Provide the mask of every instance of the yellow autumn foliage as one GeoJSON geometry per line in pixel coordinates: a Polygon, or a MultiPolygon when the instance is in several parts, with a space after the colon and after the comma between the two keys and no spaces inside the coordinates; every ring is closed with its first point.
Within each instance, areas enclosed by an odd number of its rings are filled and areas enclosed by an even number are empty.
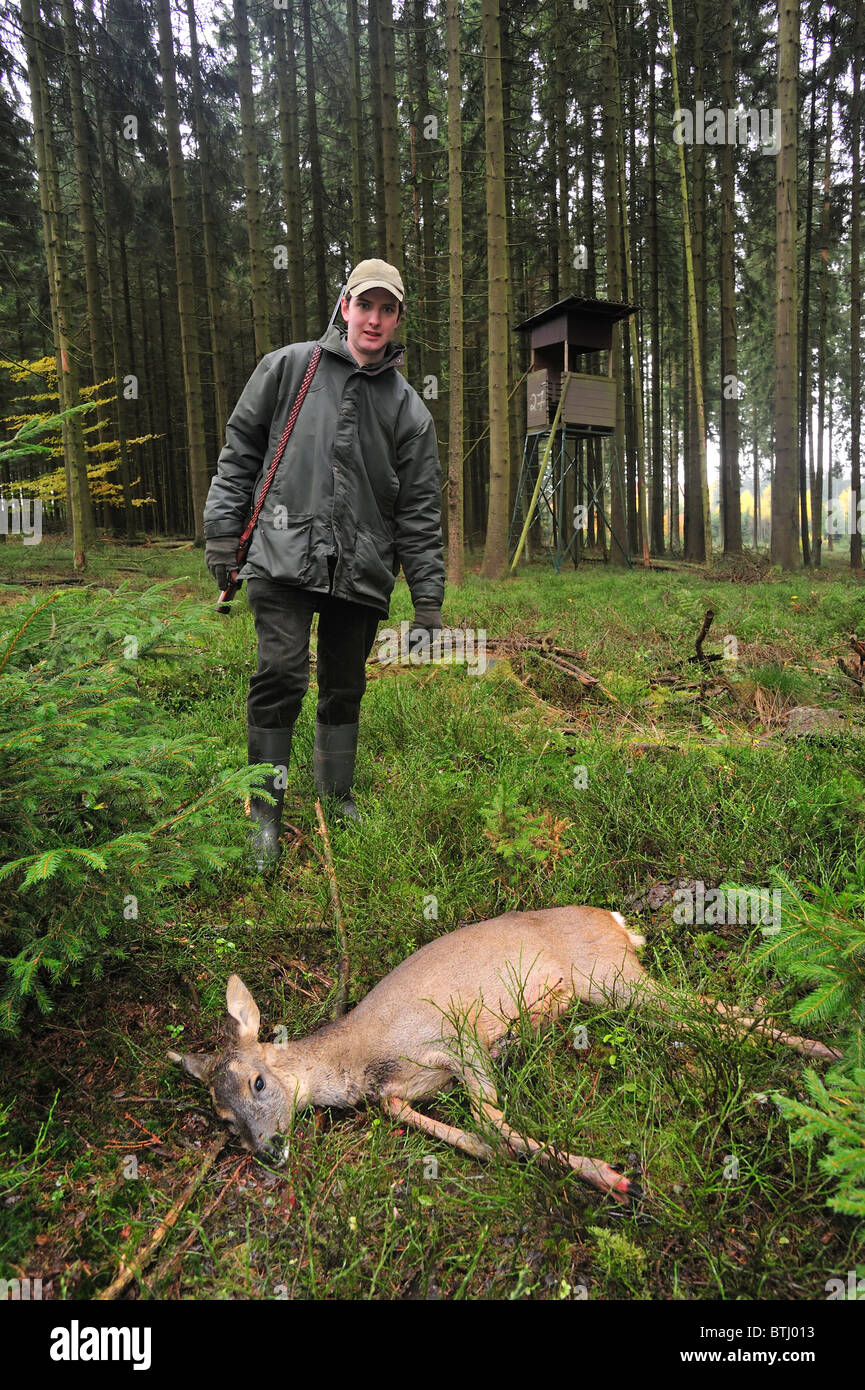
{"type": "MultiPolygon", "coordinates": [[[[5,370],[13,383],[40,381],[53,390],[31,393],[15,399],[15,404],[24,407],[19,413],[3,417],[0,421],[13,435],[25,424],[47,419],[58,412],[56,358],[48,357],[33,361],[13,361],[0,356],[0,370],[5,370]],[[53,409],[42,411],[32,408],[44,402],[52,402],[53,409]]],[[[123,505],[122,487],[115,475],[120,467],[119,444],[116,439],[87,441],[87,437],[96,435],[105,428],[106,418],[100,414],[93,424],[82,425],[88,459],[87,474],[91,497],[96,502],[118,507],[123,505]]],[[[39,444],[51,452],[47,456],[58,461],[58,466],[33,478],[20,478],[0,484],[0,494],[15,495],[24,485],[31,496],[38,496],[44,502],[65,502],[66,482],[62,437],[59,431],[47,431],[39,436],[39,444]]],[[[95,400],[96,406],[109,407],[116,398],[114,378],[80,388],[81,400],[95,400]],[[107,389],[111,393],[100,398],[99,393],[107,389]]],[[[127,448],[138,447],[161,436],[157,434],[146,434],[127,439],[127,448]]],[[[134,497],[131,504],[137,508],[156,501],[150,496],[134,497]]],[[[132,489],[142,486],[140,476],[130,483],[132,489]]]]}

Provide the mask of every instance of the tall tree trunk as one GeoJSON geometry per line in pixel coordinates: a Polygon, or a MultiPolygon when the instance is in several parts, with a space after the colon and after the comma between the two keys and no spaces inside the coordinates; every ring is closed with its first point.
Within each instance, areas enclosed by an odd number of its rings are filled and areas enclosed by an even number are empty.
{"type": "MultiPolygon", "coordinates": [[[[91,362],[94,384],[106,382],[110,374],[104,327],[97,239],[89,158],[90,132],[84,102],[84,92],[80,52],[83,43],[79,33],[72,0],[62,0],[63,32],[68,74],[75,164],[79,203],[79,219],[84,265],[91,362]]],[[[128,537],[134,530],[128,473],[121,470],[121,481],[124,491],[125,526],[128,537]]],[[[110,415],[101,418],[99,430],[100,445],[111,447],[110,415]]],[[[111,507],[106,501],[103,516],[105,525],[112,525],[111,507]]]]}
{"type": "Polygon", "coordinates": [[[812,564],[820,568],[822,557],[823,513],[823,438],[825,425],[826,351],[829,279],[829,245],[831,221],[831,184],[832,164],[831,151],[834,99],[834,85],[831,72],[826,93],[826,137],[823,178],[823,205],[821,223],[821,234],[819,298],[818,358],[816,469],[812,494],[812,564]]]}
{"type": "Polygon", "coordinates": [[[547,215],[547,242],[546,249],[550,289],[549,298],[552,303],[558,302],[563,296],[560,283],[559,258],[559,211],[555,156],[556,137],[555,124],[555,105],[544,101],[541,105],[541,119],[550,132],[550,148],[543,163],[548,210],[547,215]]]}
{"type": "MultiPolygon", "coordinates": [[[[829,398],[828,458],[827,467],[827,519],[831,519],[832,515],[833,491],[833,449],[832,445],[833,437],[834,395],[830,389],[829,398]]],[[[834,538],[831,520],[827,526],[827,543],[830,553],[834,548],[834,538]]]]}
{"type": "Polygon", "coordinates": [[[367,216],[366,209],[366,184],[363,167],[364,157],[363,143],[362,100],[358,0],[347,0],[347,26],[349,85],[349,118],[352,176],[352,230],[351,234],[352,250],[352,265],[366,257],[367,216]]]}
{"type": "Polygon", "coordinates": [[[142,400],[144,432],[150,438],[144,452],[143,483],[145,495],[152,496],[155,500],[148,505],[140,524],[145,532],[165,533],[166,527],[160,510],[164,503],[158,481],[153,436],[157,432],[155,424],[156,412],[155,372],[144,286],[143,260],[139,259],[137,267],[137,286],[138,322],[141,329],[143,374],[151,389],[145,391],[142,400]]]}
{"type": "Polygon", "coordinates": [[[79,205],[79,217],[85,277],[88,322],[94,383],[103,382],[109,375],[108,356],[104,328],[97,240],[89,157],[89,131],[85,109],[80,54],[82,43],[77,24],[72,0],[62,0],[63,33],[69,84],[75,166],[79,205]]]}
{"type": "MultiPolygon", "coordinates": [[[[288,0],[285,9],[276,8],[274,14],[274,30],[277,71],[282,182],[288,240],[287,244],[290,286],[291,337],[294,342],[304,342],[307,338],[307,320],[302,213],[302,195],[297,111],[298,107],[296,37],[294,22],[294,0],[288,0]]],[[[348,0],[355,8],[355,18],[357,0],[348,0]]],[[[359,204],[356,190],[354,202],[359,204]]]]}
{"type": "MultiPolygon", "coordinates": [[[[603,92],[602,115],[603,181],[605,216],[607,276],[607,297],[614,302],[622,302],[621,250],[621,222],[618,179],[617,124],[618,95],[616,86],[614,13],[610,4],[606,2],[602,18],[602,70],[603,92]]],[[[625,434],[624,383],[622,379],[622,324],[617,322],[612,329],[612,347],[609,357],[609,374],[616,382],[615,454],[610,471],[610,518],[611,540],[609,559],[614,566],[627,563],[628,543],[626,523],[626,504],[624,480],[625,434]]]]}
{"type": "Polygon", "coordinates": [[[420,305],[426,349],[425,371],[433,380],[435,392],[428,401],[441,440],[444,422],[439,390],[441,381],[442,362],[436,267],[435,236],[435,168],[437,141],[427,137],[425,126],[427,116],[432,114],[430,107],[428,57],[426,42],[425,0],[415,0],[415,23],[418,71],[418,99],[420,103],[421,138],[419,144],[418,163],[420,179],[420,200],[423,223],[422,256],[419,272],[420,305]]]}
{"type": "MultiPolygon", "coordinates": [[[[664,467],[662,437],[663,411],[662,392],[660,325],[660,263],[658,229],[658,201],[656,155],[656,93],[655,62],[650,59],[649,66],[648,153],[648,186],[651,356],[652,360],[652,447],[651,548],[654,555],[659,556],[664,554],[664,467]]],[[[658,45],[658,25],[654,5],[649,6],[650,25],[648,43],[649,55],[656,54],[658,45]]]]}
{"type": "MultiPolygon", "coordinates": [[[[597,291],[596,254],[594,219],[594,182],[595,154],[593,125],[594,109],[591,100],[584,98],[581,108],[583,135],[583,180],[581,257],[584,263],[579,282],[584,297],[595,298],[597,291]]],[[[598,509],[604,507],[605,496],[601,442],[598,438],[587,440],[587,475],[592,491],[597,495],[597,502],[591,501],[588,509],[587,546],[601,545],[605,558],[607,554],[607,534],[598,509]]],[[[596,370],[592,364],[588,371],[596,370]]]]}
{"type": "Polygon", "coordinates": [[[382,84],[380,38],[378,11],[379,0],[368,0],[368,26],[372,122],[376,136],[373,140],[373,162],[375,193],[374,205],[376,234],[376,256],[386,259],[387,239],[384,184],[385,180],[382,142],[376,133],[380,131],[383,121],[382,84]]]}
{"type": "Polygon", "coordinates": [[[407,44],[407,60],[408,78],[405,105],[407,112],[409,144],[409,184],[411,189],[412,217],[412,262],[417,268],[419,286],[415,306],[415,325],[413,355],[415,369],[422,380],[426,372],[426,348],[425,313],[421,279],[423,272],[423,242],[417,150],[418,109],[417,104],[417,66],[411,46],[407,44]]]}
{"type": "Polygon", "coordinates": [[[187,10],[190,45],[194,124],[201,183],[202,226],[213,381],[216,446],[221,445],[229,412],[225,366],[223,316],[221,310],[219,283],[219,256],[214,231],[211,192],[213,181],[207,124],[205,120],[200,68],[199,48],[194,0],[187,0],[187,10]]]}
{"type": "MultiPolygon", "coordinates": [[[[649,552],[645,480],[645,452],[641,362],[635,315],[631,315],[628,320],[633,390],[636,467],[637,515],[643,564],[649,565],[649,552]]],[[[612,52],[611,56],[616,125],[618,132],[617,153],[619,193],[623,244],[623,260],[625,271],[625,294],[627,303],[634,303],[634,278],[631,257],[629,222],[626,187],[623,124],[619,94],[620,89],[617,45],[612,0],[606,0],[608,10],[607,31],[612,37],[612,52]]]]}
{"type": "MultiPolygon", "coordinates": [[[[631,225],[629,207],[639,225],[638,209],[642,200],[641,160],[638,165],[637,140],[637,125],[638,111],[636,73],[635,0],[628,0],[628,22],[626,56],[628,76],[628,149],[627,184],[625,180],[624,129],[620,134],[620,149],[623,210],[624,243],[623,252],[628,272],[627,302],[642,304],[639,236],[631,251],[630,243],[631,225]]],[[[638,537],[644,565],[648,565],[650,556],[648,485],[646,435],[646,409],[643,390],[645,364],[644,360],[642,325],[638,314],[629,319],[629,331],[634,369],[633,408],[636,419],[634,432],[638,537]]]]}
{"type": "Polygon", "coordinates": [[[505,153],[502,100],[501,28],[499,0],[482,0],[482,30],[483,34],[487,236],[490,453],[489,488],[486,541],[481,573],[486,578],[499,578],[504,574],[507,564],[510,453],[508,407],[508,260],[506,214],[505,153]]]}
{"type": "Polygon", "coordinates": [[[233,0],[237,62],[237,79],[240,108],[247,225],[250,262],[250,278],[256,355],[260,358],[271,349],[268,278],[265,269],[258,160],[258,146],[255,122],[247,0],[233,0]]]}
{"type": "MultiPolygon", "coordinates": [[[[134,351],[134,333],[122,324],[121,285],[122,273],[118,264],[118,248],[112,235],[112,200],[108,189],[111,172],[117,187],[119,163],[116,144],[113,151],[113,170],[109,168],[105,147],[105,125],[101,86],[97,80],[94,84],[95,128],[100,197],[103,222],[106,230],[105,265],[106,289],[110,314],[111,354],[115,393],[113,414],[115,420],[121,484],[123,494],[127,536],[132,536],[134,529],[132,515],[131,482],[128,443],[129,430],[127,425],[129,410],[123,379],[130,374],[137,379],[134,351]],[[123,345],[127,346],[128,357],[123,361],[123,345]]],[[[94,74],[96,69],[95,43],[91,51],[94,74]]],[[[91,41],[93,37],[93,26],[91,22],[91,41]]],[[[127,310],[131,318],[131,304],[127,310]]]]}
{"type": "Polygon", "coordinates": [[[383,163],[386,260],[402,273],[404,268],[403,243],[400,214],[401,194],[399,166],[398,122],[395,69],[395,48],[392,0],[378,0],[379,44],[381,71],[381,105],[382,113],[381,138],[383,163]]]}
{"type": "Polygon", "coordinates": [[[312,193],[312,226],[316,321],[319,333],[323,332],[328,320],[328,296],[325,261],[325,246],[326,242],[323,197],[323,180],[316,105],[316,90],[311,18],[311,0],[301,0],[303,20],[310,174],[312,193]]]}
{"type": "MultiPolygon", "coordinates": [[[[690,215],[684,152],[684,145],[678,144],[682,207],[682,223],[685,248],[686,269],[692,356],[698,463],[694,481],[701,498],[701,506],[698,514],[702,532],[702,543],[699,536],[687,536],[688,519],[686,514],[686,551],[690,558],[702,559],[710,563],[712,556],[712,539],[706,449],[706,432],[700,321],[690,223],[690,215]]],[[[672,0],[667,0],[671,48],[674,108],[679,109],[679,96],[672,0]]],[[[702,15],[702,3],[699,4],[698,17],[702,15]]]]}
{"type": "Polygon", "coordinates": [[[862,568],[862,528],[865,512],[862,506],[861,481],[861,271],[860,260],[861,226],[860,220],[861,178],[862,95],[861,90],[862,60],[865,37],[863,33],[863,0],[856,0],[853,63],[853,94],[851,110],[852,170],[851,195],[850,331],[851,447],[851,528],[850,563],[852,568],[862,568]]]}
{"type": "MultiPolygon", "coordinates": [[[[60,193],[53,134],[50,121],[50,102],[42,54],[45,41],[35,0],[21,0],[21,18],[31,98],[40,204],[57,363],[58,399],[60,411],[67,412],[79,404],[78,366],[72,339],[69,289],[64,246],[60,231],[60,193]]],[[[86,459],[80,414],[64,419],[63,434],[67,484],[67,509],[71,524],[74,568],[85,568],[85,549],[93,534],[93,521],[86,469],[86,459]]]]}
{"type": "Polygon", "coordinates": [[[570,24],[573,8],[566,0],[555,0],[553,40],[553,75],[555,122],[555,160],[558,195],[558,247],[560,296],[565,297],[572,292],[574,271],[572,264],[570,224],[570,182],[569,173],[571,166],[568,147],[567,75],[566,66],[571,50],[569,42],[570,24]]]}
{"type": "Polygon", "coordinates": [[[754,521],[753,533],[755,550],[758,549],[760,537],[761,502],[759,456],[757,407],[756,398],[752,398],[752,426],[754,521]]]}
{"type": "Polygon", "coordinates": [[[463,244],[462,213],[462,138],[459,0],[446,0],[448,132],[449,220],[449,292],[450,314],[449,367],[448,564],[448,581],[456,586],[464,583],[463,449],[463,277],[462,266],[463,244]]]}
{"type": "Polygon", "coordinates": [[[594,223],[594,135],[593,127],[594,108],[590,100],[585,100],[582,108],[583,130],[583,160],[582,245],[584,266],[580,283],[583,294],[587,297],[594,297],[596,292],[596,277],[594,223]]]}
{"type": "Polygon", "coordinates": [[[670,368],[670,408],[671,412],[670,435],[670,551],[679,551],[681,547],[679,491],[679,432],[678,399],[676,376],[676,359],[671,355],[670,368]]]}
{"type": "Polygon", "coordinates": [[[155,303],[157,307],[159,332],[159,357],[160,373],[158,379],[154,371],[153,381],[159,385],[158,397],[161,421],[159,448],[162,505],[166,515],[166,530],[173,528],[179,531],[183,529],[177,520],[179,513],[177,501],[178,492],[176,476],[178,471],[170,467],[169,441],[174,431],[174,394],[168,347],[168,330],[166,324],[166,304],[159,259],[154,266],[156,289],[155,303]]]}
{"type": "MultiPolygon", "coordinates": [[[[517,239],[514,234],[516,212],[514,194],[519,181],[520,153],[514,138],[511,98],[514,84],[513,47],[513,31],[505,14],[501,24],[502,64],[502,102],[505,149],[505,211],[508,230],[508,302],[507,307],[509,363],[507,378],[509,382],[515,379],[517,365],[525,348],[525,336],[516,332],[515,327],[520,318],[516,308],[516,291],[520,268],[519,248],[514,243],[517,239]]],[[[525,436],[525,392],[512,389],[508,397],[510,460],[508,490],[510,512],[518,488],[521,468],[522,442],[525,436]]]]}
{"type": "MultiPolygon", "coordinates": [[[[737,554],[742,552],[739,440],[737,323],[735,293],[735,170],[733,145],[725,140],[721,147],[721,268],[722,394],[721,404],[723,445],[721,461],[721,496],[723,500],[723,552],[737,554]]],[[[721,105],[724,110],[733,110],[736,104],[733,56],[734,29],[733,22],[733,0],[722,0],[721,9],[722,41],[721,68],[721,105]]]]}
{"type": "MultiPolygon", "coordinates": [[[[698,431],[705,430],[706,364],[706,314],[707,306],[706,283],[706,145],[698,141],[692,147],[692,165],[693,195],[691,200],[694,282],[701,368],[700,386],[704,403],[704,421],[702,426],[696,395],[690,418],[692,431],[691,446],[688,452],[690,468],[689,500],[692,511],[691,537],[698,547],[695,558],[701,558],[705,547],[704,533],[706,525],[702,504],[701,456],[706,447],[706,435],[698,438],[698,431]]],[[[694,55],[694,77],[693,94],[695,106],[704,99],[704,0],[696,0],[694,55]]],[[[696,389],[696,372],[692,379],[692,390],[696,389]]]]}
{"type": "Polygon", "coordinates": [[[799,362],[799,423],[798,455],[800,525],[803,565],[810,566],[812,562],[808,515],[807,436],[811,413],[811,362],[809,338],[810,322],[810,295],[813,213],[813,198],[816,146],[817,33],[813,37],[810,111],[809,128],[805,234],[803,256],[799,362]]]}
{"type": "Polygon", "coordinates": [[[188,448],[188,474],[191,492],[195,543],[200,545],[204,542],[203,513],[209,484],[207,466],[200,377],[199,349],[186,198],[185,177],[180,136],[180,121],[175,72],[170,0],[157,0],[160,63],[165,111],[170,185],[186,409],[188,448]]]}
{"type": "Polygon", "coordinates": [[[778,0],[778,106],[781,124],[781,145],[776,164],[776,295],[775,341],[775,462],[772,490],[771,560],[784,569],[794,569],[798,560],[797,483],[797,146],[799,35],[799,0],[778,0]]]}

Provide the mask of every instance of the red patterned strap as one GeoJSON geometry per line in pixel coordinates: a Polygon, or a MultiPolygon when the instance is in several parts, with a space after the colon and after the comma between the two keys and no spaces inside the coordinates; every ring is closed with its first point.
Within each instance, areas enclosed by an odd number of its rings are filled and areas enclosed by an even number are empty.
{"type": "Polygon", "coordinates": [[[317,344],[314,350],[288,419],[283,433],[272,460],[261,491],[249,521],[241,537],[238,547],[237,561],[239,567],[244,563],[250,540],[263,505],[297,418],[310,384],[315,374],[322,352],[321,344],[317,344]]]}

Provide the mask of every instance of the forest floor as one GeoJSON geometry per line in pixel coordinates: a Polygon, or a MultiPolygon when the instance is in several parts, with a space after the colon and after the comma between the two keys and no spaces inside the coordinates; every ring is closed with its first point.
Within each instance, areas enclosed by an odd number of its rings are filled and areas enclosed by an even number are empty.
{"type": "MultiPolygon", "coordinates": [[[[481,675],[460,664],[383,667],[372,654],[355,781],[362,823],[329,828],[349,946],[351,1004],[410,952],[444,931],[511,909],[584,902],[619,910],[647,939],[642,962],[655,978],[786,1020],[797,989],[753,959],[765,938],[758,923],[677,923],[673,893],[694,884],[772,888],[779,873],[796,886],[837,883],[862,856],[865,822],[865,701],[838,666],[865,625],[863,582],[828,555],[826,571],[782,578],[750,565],[621,572],[593,564],[557,575],[540,563],[499,584],[472,575],[444,600],[446,622],[486,633],[488,669],[481,675]],[[725,658],[703,666],[690,660],[708,608],[715,614],[703,651],[725,658]],[[793,707],[828,711],[816,726],[793,707]],[[598,680],[587,685],[561,662],[598,680]]],[[[637,1178],[646,1196],[626,1211],[574,1178],[502,1156],[484,1164],[367,1110],[300,1114],[286,1167],[277,1170],[226,1143],[185,1205],[174,1228],[121,1298],[815,1300],[857,1264],[863,1225],[826,1205],[834,1190],[816,1149],[794,1145],[772,1095],[802,1096],[803,1057],[762,1040],[736,1040],[698,1006],[681,1033],[676,1018],[577,1006],[540,1035],[519,1031],[496,1066],[511,1125],[607,1161],[637,1178]],[[575,1025],[585,1025],[587,1046],[574,1046],[575,1025]]],[[[263,883],[240,857],[230,869],[169,892],[170,910],[159,924],[128,923],[124,954],[98,982],[60,988],[48,1017],[28,1011],[19,1036],[3,1043],[0,1118],[6,1126],[6,1180],[0,1174],[0,1277],[41,1277],[44,1299],[92,1298],[138,1255],[203,1164],[220,1132],[205,1092],[166,1060],[167,1049],[212,1050],[219,1041],[228,973],[238,971],[262,1008],[263,1036],[281,1022],[298,1036],[331,1017],[338,947],[313,805],[314,688],[299,718],[285,807],[286,847],[277,879],[263,883]]],[[[220,617],[201,550],[112,545],[93,555],[87,583],[142,588],[166,580],[213,612],[206,651],[142,661],[138,682],[154,704],[154,730],[195,735],[245,764],[245,693],[254,662],[254,631],[244,597],[220,617]]],[[[15,581],[73,579],[68,550],[48,538],[29,552],[0,546],[0,627],[35,591],[15,581]]],[[[467,1097],[454,1091],[427,1107],[440,1119],[471,1129],[467,1097]]],[[[411,617],[409,593],[400,579],[386,627],[411,617]]]]}

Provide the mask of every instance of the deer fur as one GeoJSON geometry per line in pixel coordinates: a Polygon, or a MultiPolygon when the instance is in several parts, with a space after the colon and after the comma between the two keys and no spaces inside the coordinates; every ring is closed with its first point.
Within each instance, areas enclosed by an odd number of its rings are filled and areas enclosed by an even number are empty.
{"type": "MultiPolygon", "coordinates": [[[[635,1184],[602,1160],[553,1150],[517,1132],[505,1122],[488,1066],[505,1034],[524,1010],[534,1022],[557,1016],[579,999],[590,1003],[644,1001],[663,1006],[663,994],[644,972],[636,956],[644,938],[629,930],[621,914],[591,907],[566,906],[527,912],[511,912],[443,935],[409,956],[366,995],[351,1012],[308,1036],[281,1045],[258,1042],[260,1015],[253,997],[236,974],[226,985],[231,1045],[220,1055],[170,1053],[191,1075],[208,1084],[217,1114],[230,1125],[246,1149],[284,1161],[288,1151],[280,1137],[290,1130],[295,1112],[309,1105],[348,1108],[370,1101],[379,1103],[388,1115],[482,1159],[493,1154],[489,1138],[505,1149],[569,1168],[600,1191],[625,1203],[641,1195],[635,1184]],[[485,1137],[433,1120],[414,1106],[459,1081],[469,1093],[473,1114],[485,1137]]],[[[713,1000],[704,1000],[739,1032],[757,1031],[813,1057],[835,1057],[839,1054],[819,1043],[773,1029],[713,1000]]]]}

